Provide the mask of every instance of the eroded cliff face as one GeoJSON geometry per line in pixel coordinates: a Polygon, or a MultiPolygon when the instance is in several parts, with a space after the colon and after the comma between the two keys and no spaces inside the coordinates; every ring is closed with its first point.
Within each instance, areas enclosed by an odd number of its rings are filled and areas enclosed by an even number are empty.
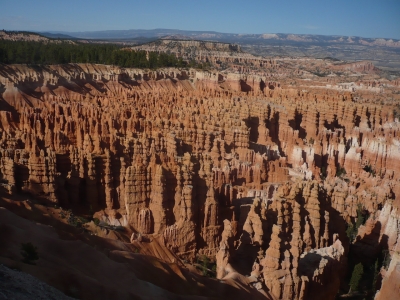
{"type": "Polygon", "coordinates": [[[123,225],[142,235],[153,235],[181,257],[190,260],[200,253],[216,259],[218,279],[236,272],[250,276],[258,290],[267,290],[277,299],[316,299],[316,295],[332,300],[340,286],[339,277],[344,275],[350,240],[346,234],[346,224],[356,218],[359,205],[372,216],[361,229],[357,238],[360,253],[368,249],[378,251],[384,241],[390,250],[398,244],[400,179],[400,125],[394,118],[391,107],[372,103],[357,103],[350,92],[327,89],[294,89],[260,75],[229,74],[170,69],[149,72],[98,65],[65,65],[39,68],[20,66],[1,66],[0,159],[1,188],[8,194],[26,192],[42,200],[68,207],[84,207],[93,211],[95,216],[112,225],[123,225]]]}
{"type": "Polygon", "coordinates": [[[137,50],[141,50],[151,52],[158,52],[171,53],[187,62],[194,61],[201,63],[206,63],[211,65],[215,68],[220,68],[230,66],[238,70],[248,70],[254,67],[260,68],[258,67],[277,69],[276,61],[272,59],[259,57],[242,51],[240,45],[219,42],[188,40],[166,39],[163,39],[140,45],[134,46],[128,49],[137,50]]]}

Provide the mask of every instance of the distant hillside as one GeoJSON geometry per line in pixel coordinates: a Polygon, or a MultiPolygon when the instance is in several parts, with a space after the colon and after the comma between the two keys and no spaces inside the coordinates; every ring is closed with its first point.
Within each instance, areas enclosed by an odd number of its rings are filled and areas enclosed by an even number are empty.
{"type": "Polygon", "coordinates": [[[377,38],[365,38],[359,37],[337,36],[311,35],[307,34],[284,34],[280,33],[250,34],[223,33],[212,31],[193,31],[170,29],[156,29],[150,30],[134,29],[128,30],[114,30],[98,31],[76,32],[57,32],[79,38],[90,39],[132,39],[140,37],[155,38],[165,37],[169,38],[190,39],[219,41],[231,43],[260,43],[264,44],[277,43],[300,43],[323,44],[342,44],[361,45],[380,46],[400,48],[400,40],[377,38]]]}
{"type": "Polygon", "coordinates": [[[173,52],[183,52],[214,51],[231,52],[238,53],[242,52],[240,45],[235,44],[216,42],[196,40],[189,40],[167,39],[161,39],[155,41],[140,45],[132,47],[134,49],[142,49],[148,51],[160,51],[164,52],[168,51],[173,52]]]}
{"type": "Polygon", "coordinates": [[[51,32],[54,33],[60,33],[73,36],[78,38],[91,39],[124,39],[147,38],[158,38],[171,35],[181,35],[186,37],[190,37],[194,38],[200,34],[209,34],[212,36],[219,33],[210,31],[211,32],[190,31],[170,29],[155,29],[151,30],[133,29],[128,30],[115,30],[97,31],[75,32],[51,32]]]}
{"type": "Polygon", "coordinates": [[[40,35],[41,35],[48,38],[55,39],[67,39],[74,40],[78,38],[69,35],[58,33],[41,32],[40,31],[40,35]]]}
{"type": "Polygon", "coordinates": [[[9,31],[1,30],[0,33],[0,40],[15,41],[30,41],[41,42],[48,41],[50,40],[46,37],[36,33],[31,32],[15,31],[9,31]]]}

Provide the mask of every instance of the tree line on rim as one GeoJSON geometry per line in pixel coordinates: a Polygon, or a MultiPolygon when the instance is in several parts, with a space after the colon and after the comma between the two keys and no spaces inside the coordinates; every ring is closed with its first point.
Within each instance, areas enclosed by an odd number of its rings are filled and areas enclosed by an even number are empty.
{"type": "Polygon", "coordinates": [[[9,64],[25,64],[44,65],[74,63],[89,63],[113,65],[129,68],[147,68],[154,69],[164,67],[191,67],[203,69],[207,67],[207,64],[199,63],[193,61],[187,62],[177,57],[173,54],[152,52],[146,53],[146,51],[135,51],[128,49],[123,49],[120,45],[110,44],[71,43],[67,42],[54,43],[27,41],[16,41],[0,40],[0,63],[9,64]]]}

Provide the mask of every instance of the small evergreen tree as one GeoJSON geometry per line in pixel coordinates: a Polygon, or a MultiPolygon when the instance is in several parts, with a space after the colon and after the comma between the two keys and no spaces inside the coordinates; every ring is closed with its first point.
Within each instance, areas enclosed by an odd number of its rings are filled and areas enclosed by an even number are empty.
{"type": "Polygon", "coordinates": [[[343,167],[339,166],[337,169],[336,174],[337,177],[339,177],[343,176],[347,174],[345,169],[343,167]]]}
{"type": "Polygon", "coordinates": [[[347,228],[346,231],[346,235],[348,236],[350,243],[352,243],[355,237],[355,233],[356,234],[354,225],[351,223],[349,223],[347,228]]]}
{"type": "Polygon", "coordinates": [[[208,270],[209,258],[205,255],[203,255],[202,260],[202,267],[203,271],[202,269],[203,276],[207,276],[208,274],[208,270]]]}
{"type": "Polygon", "coordinates": [[[30,242],[26,243],[21,243],[21,254],[23,257],[23,262],[29,264],[33,264],[34,266],[35,262],[33,262],[39,259],[39,257],[37,251],[37,247],[33,246],[34,245],[30,242]]]}
{"type": "Polygon", "coordinates": [[[375,294],[377,287],[378,280],[380,275],[380,272],[379,259],[376,259],[374,266],[374,276],[372,286],[372,290],[374,294],[375,294]]]}
{"type": "Polygon", "coordinates": [[[350,242],[352,242],[357,235],[358,234],[358,230],[360,226],[365,224],[366,219],[364,215],[364,211],[362,205],[360,204],[358,204],[357,211],[357,219],[355,224],[349,223],[347,228],[346,233],[349,238],[350,242]]]}
{"type": "Polygon", "coordinates": [[[352,291],[358,291],[359,289],[359,285],[364,272],[363,265],[360,263],[359,263],[354,267],[350,281],[350,289],[349,293],[352,291]]]}
{"type": "Polygon", "coordinates": [[[327,176],[327,174],[326,167],[321,167],[321,170],[320,175],[322,180],[325,180],[327,176]]]}
{"type": "Polygon", "coordinates": [[[387,270],[389,266],[391,260],[391,256],[389,250],[386,249],[382,251],[382,258],[383,256],[382,266],[387,270]]]}
{"type": "Polygon", "coordinates": [[[361,204],[359,203],[357,207],[357,219],[355,227],[356,227],[357,231],[360,226],[365,224],[365,218],[363,214],[363,208],[361,204]]]}

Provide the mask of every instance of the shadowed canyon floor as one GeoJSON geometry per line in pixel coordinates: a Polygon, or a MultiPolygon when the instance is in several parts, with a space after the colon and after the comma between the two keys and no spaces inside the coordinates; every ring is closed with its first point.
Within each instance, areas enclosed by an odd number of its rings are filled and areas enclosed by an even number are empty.
{"type": "Polygon", "coordinates": [[[378,269],[379,283],[372,284],[366,276],[360,282],[372,290],[360,292],[361,297],[371,297],[380,288],[377,299],[396,299],[400,292],[395,278],[399,278],[400,182],[400,81],[383,78],[380,70],[368,62],[340,63],[329,60],[297,59],[267,60],[239,53],[237,58],[205,51],[200,54],[192,53],[193,58],[210,62],[216,69],[212,71],[165,69],[150,71],[101,65],[74,64],[46,66],[0,65],[0,175],[2,196],[0,202],[0,262],[33,275],[70,296],[82,299],[191,299],[252,297],[256,299],[335,299],[336,295],[346,295],[349,289],[348,281],[355,264],[362,262],[365,270],[385,251],[392,259],[389,265],[378,269]],[[20,262],[20,244],[27,241],[37,246],[40,257],[35,266],[20,262]],[[206,269],[201,265],[206,256],[210,262],[206,269]],[[196,266],[206,274],[215,275],[217,279],[203,276],[196,266]]]}

